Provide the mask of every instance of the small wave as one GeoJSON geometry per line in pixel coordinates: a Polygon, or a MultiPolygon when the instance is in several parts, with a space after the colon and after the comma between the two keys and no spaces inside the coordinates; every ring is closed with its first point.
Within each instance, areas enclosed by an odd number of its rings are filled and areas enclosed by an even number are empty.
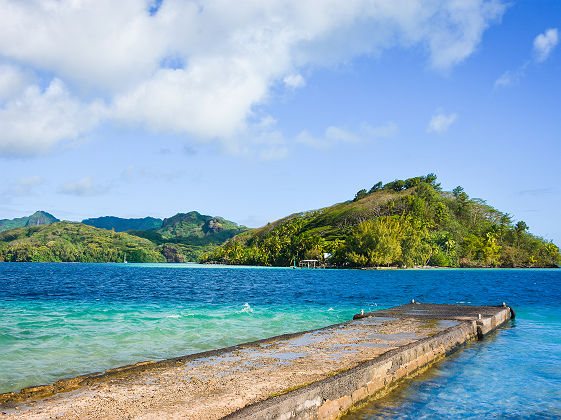
{"type": "Polygon", "coordinates": [[[235,312],[238,313],[249,313],[254,312],[253,308],[246,302],[241,310],[235,312]]]}
{"type": "Polygon", "coordinates": [[[335,310],[331,307],[327,310],[329,311],[333,311],[335,310]]]}
{"type": "Polygon", "coordinates": [[[165,317],[167,318],[181,318],[181,315],[173,314],[175,315],[169,315],[165,317]]]}

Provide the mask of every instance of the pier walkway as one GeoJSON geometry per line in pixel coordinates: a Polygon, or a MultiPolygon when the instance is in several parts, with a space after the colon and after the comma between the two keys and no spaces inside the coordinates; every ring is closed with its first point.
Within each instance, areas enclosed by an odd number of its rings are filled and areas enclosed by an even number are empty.
{"type": "Polygon", "coordinates": [[[443,305],[413,303],[384,310],[356,315],[354,320],[317,330],[280,336],[218,350],[156,362],[145,362],[100,373],[59,381],[51,385],[27,388],[18,393],[0,394],[0,419],[11,418],[119,419],[124,418],[153,419],[167,418],[176,419],[274,419],[307,418],[336,419],[354,406],[384,393],[403,379],[419,372],[470,341],[489,333],[509,320],[514,313],[509,307],[443,305]]]}

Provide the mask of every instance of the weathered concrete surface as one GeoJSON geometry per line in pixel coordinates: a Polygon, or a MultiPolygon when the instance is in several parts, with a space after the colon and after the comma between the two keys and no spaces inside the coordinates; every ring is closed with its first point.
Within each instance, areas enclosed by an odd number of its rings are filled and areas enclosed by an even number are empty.
{"type": "Polygon", "coordinates": [[[422,304],[417,303],[359,315],[354,320],[313,331],[281,336],[210,352],[157,362],[149,362],[58,382],[52,385],[25,389],[19,393],[0,394],[0,410],[3,418],[136,418],[227,419],[304,418],[335,419],[353,406],[386,390],[405,377],[416,373],[471,340],[488,333],[510,319],[511,311],[508,307],[480,307],[422,304]]]}

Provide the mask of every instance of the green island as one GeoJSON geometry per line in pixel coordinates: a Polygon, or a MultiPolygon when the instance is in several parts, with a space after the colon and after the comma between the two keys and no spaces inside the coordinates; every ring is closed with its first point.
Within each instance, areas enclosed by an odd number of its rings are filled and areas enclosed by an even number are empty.
{"type": "Polygon", "coordinates": [[[289,266],[303,260],[315,260],[321,265],[340,267],[412,267],[427,266],[450,267],[557,267],[560,261],[559,248],[554,244],[529,233],[527,223],[520,221],[514,224],[511,216],[492,207],[482,200],[469,197],[462,187],[458,186],[451,192],[443,191],[434,174],[395,181],[384,184],[378,181],[372,188],[359,190],[353,200],[317,210],[294,214],[258,229],[248,230],[201,257],[201,262],[215,262],[229,264],[289,266]]]}
{"type": "Polygon", "coordinates": [[[313,261],[322,267],[356,268],[379,267],[557,267],[561,261],[559,249],[556,245],[528,232],[528,226],[522,220],[514,223],[511,216],[492,207],[483,200],[469,197],[462,187],[458,186],[450,192],[443,191],[434,174],[385,183],[379,182],[369,189],[361,189],[352,200],[321,209],[294,214],[257,229],[249,229],[222,218],[203,215],[197,212],[181,213],[163,220],[155,218],[130,219],[103,217],[85,220],[81,223],[61,221],[44,212],[37,212],[31,217],[0,221],[0,261],[24,262],[178,262],[194,261],[235,265],[290,266],[306,260],[313,261]]]}

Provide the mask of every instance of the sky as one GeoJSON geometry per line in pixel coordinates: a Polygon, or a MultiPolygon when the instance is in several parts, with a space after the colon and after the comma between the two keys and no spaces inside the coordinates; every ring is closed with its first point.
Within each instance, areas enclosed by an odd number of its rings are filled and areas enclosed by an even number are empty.
{"type": "Polygon", "coordinates": [[[561,4],[559,0],[345,0],[192,1],[188,0],[0,0],[0,218],[22,217],[42,209],[59,218],[74,221],[106,215],[125,217],[167,217],[192,210],[224,218],[255,228],[292,213],[319,208],[351,199],[358,190],[382,183],[435,172],[445,191],[461,185],[470,197],[478,198],[528,224],[531,232],[561,245],[561,174],[559,162],[561,154],[561,4]]]}

